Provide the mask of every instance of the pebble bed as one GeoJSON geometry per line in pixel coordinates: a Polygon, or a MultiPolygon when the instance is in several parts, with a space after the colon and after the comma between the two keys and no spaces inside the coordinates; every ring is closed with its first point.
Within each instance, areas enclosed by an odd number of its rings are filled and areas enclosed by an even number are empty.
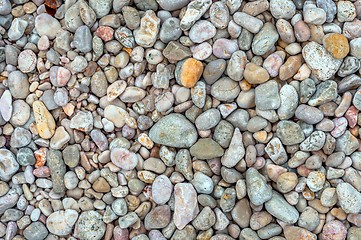
{"type": "Polygon", "coordinates": [[[87,0],[0,0],[0,240],[217,240],[361,240],[361,113],[361,0],[340,1],[326,0],[87,0]]]}

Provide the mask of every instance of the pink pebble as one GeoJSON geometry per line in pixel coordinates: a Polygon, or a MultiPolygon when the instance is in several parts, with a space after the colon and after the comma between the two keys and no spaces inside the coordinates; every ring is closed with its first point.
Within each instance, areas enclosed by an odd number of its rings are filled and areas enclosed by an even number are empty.
{"type": "Polygon", "coordinates": [[[107,26],[99,26],[96,31],[95,34],[99,37],[104,41],[106,42],[111,40],[113,39],[114,31],[111,27],[107,26]]]}
{"type": "Polygon", "coordinates": [[[319,239],[326,240],[342,240],[346,239],[347,231],[347,230],[343,223],[337,220],[333,220],[328,222],[324,225],[323,230],[321,234],[321,238],[319,239]]]}
{"type": "Polygon", "coordinates": [[[356,107],[352,106],[346,111],[345,116],[348,121],[349,126],[352,128],[356,126],[358,118],[358,109],[356,107]]]}

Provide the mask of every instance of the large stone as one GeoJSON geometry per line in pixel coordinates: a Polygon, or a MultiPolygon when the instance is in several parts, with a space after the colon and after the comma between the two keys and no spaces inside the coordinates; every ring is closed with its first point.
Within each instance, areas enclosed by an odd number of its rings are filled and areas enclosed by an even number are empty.
{"type": "Polygon", "coordinates": [[[19,167],[19,165],[15,158],[14,154],[10,151],[6,149],[2,148],[4,149],[0,149],[0,180],[5,181],[9,181],[14,174],[18,171],[19,167]]]}
{"type": "Polygon", "coordinates": [[[92,211],[88,211],[82,212],[79,218],[75,228],[75,236],[81,240],[98,240],[102,239],[106,229],[106,224],[103,222],[102,217],[98,212],[94,211],[90,210],[92,211]]]}
{"type": "Polygon", "coordinates": [[[223,165],[229,168],[233,167],[243,158],[245,154],[245,150],[243,142],[242,135],[238,127],[234,131],[229,147],[225,152],[221,159],[222,165],[223,165]]]}
{"type": "Polygon", "coordinates": [[[292,145],[301,143],[305,138],[304,134],[300,126],[296,123],[292,121],[283,120],[285,121],[280,121],[277,125],[277,129],[276,131],[279,138],[284,145],[292,145]]]}
{"type": "Polygon", "coordinates": [[[282,196],[282,195],[275,191],[273,191],[273,195],[271,199],[267,202],[265,203],[265,207],[268,212],[273,216],[282,221],[289,224],[293,224],[296,223],[299,217],[299,214],[295,207],[294,207],[287,202],[282,196]]]}
{"type": "Polygon", "coordinates": [[[175,225],[178,229],[182,229],[190,222],[196,217],[199,212],[198,204],[197,199],[197,194],[192,184],[188,183],[179,183],[175,185],[174,190],[175,202],[174,206],[175,206],[173,219],[175,225]]]}
{"type": "Polygon", "coordinates": [[[268,186],[266,181],[264,177],[254,168],[249,168],[246,173],[246,180],[247,192],[251,202],[255,205],[261,205],[266,202],[272,198],[272,191],[270,186],[268,186]]]}
{"type": "Polygon", "coordinates": [[[149,136],[155,143],[172,147],[183,148],[187,147],[191,147],[197,140],[198,135],[196,130],[193,124],[182,115],[175,113],[174,114],[170,114],[160,119],[151,129],[149,133],[149,136]]]}
{"type": "Polygon", "coordinates": [[[312,72],[318,79],[323,81],[332,78],[342,64],[342,60],[336,59],[321,45],[315,42],[309,42],[302,50],[303,57],[307,64],[312,71],[312,72]]]}
{"type": "Polygon", "coordinates": [[[224,151],[222,147],[216,142],[213,139],[209,138],[202,138],[197,141],[190,149],[190,151],[191,155],[199,159],[211,159],[217,157],[221,157],[224,153],[224,151]]]}
{"type": "Polygon", "coordinates": [[[353,213],[358,214],[361,210],[361,193],[354,188],[351,184],[343,182],[344,183],[340,183],[336,186],[336,190],[338,201],[342,209],[347,213],[353,213]]]}
{"type": "Polygon", "coordinates": [[[170,221],[171,215],[170,207],[167,205],[162,205],[164,206],[160,206],[156,207],[149,212],[146,216],[144,220],[144,225],[147,230],[156,229],[160,229],[164,228],[168,225],[170,221]]]}
{"type": "Polygon", "coordinates": [[[64,210],[56,211],[49,215],[46,221],[46,225],[50,233],[51,233],[58,236],[65,236],[72,233],[73,226],[74,226],[78,218],[78,212],[72,209],[68,209],[64,210]]]}

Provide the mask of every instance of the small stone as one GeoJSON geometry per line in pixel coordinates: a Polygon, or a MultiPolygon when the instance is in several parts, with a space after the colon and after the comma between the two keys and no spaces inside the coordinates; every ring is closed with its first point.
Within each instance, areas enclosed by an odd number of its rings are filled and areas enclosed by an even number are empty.
{"type": "Polygon", "coordinates": [[[280,0],[271,0],[270,3],[270,9],[272,16],[273,16],[278,19],[286,19],[286,20],[290,19],[295,15],[296,11],[296,7],[292,0],[288,0],[284,1],[280,0]]]}
{"type": "Polygon", "coordinates": [[[223,38],[219,38],[221,39],[217,39],[213,44],[213,54],[218,58],[224,59],[228,59],[231,58],[232,54],[237,51],[239,50],[239,48],[237,43],[235,40],[231,40],[223,38]]]}
{"type": "Polygon", "coordinates": [[[117,166],[123,169],[127,170],[131,170],[135,168],[138,162],[138,158],[136,154],[124,148],[114,148],[111,150],[111,154],[110,157],[112,162],[117,166]]]}
{"type": "Polygon", "coordinates": [[[261,29],[263,25],[263,22],[259,19],[246,13],[242,12],[236,12],[233,16],[233,21],[234,19],[235,23],[239,25],[243,28],[247,30],[252,33],[258,33],[261,29]]]}
{"type": "Polygon", "coordinates": [[[287,240],[296,240],[300,238],[303,239],[317,240],[317,235],[303,228],[295,226],[286,226],[284,230],[284,234],[287,240]]]}
{"type": "Polygon", "coordinates": [[[13,112],[12,99],[11,93],[9,90],[5,90],[1,96],[0,101],[0,113],[2,117],[5,121],[9,121],[11,118],[13,112]]]}
{"type": "Polygon", "coordinates": [[[214,83],[211,88],[211,95],[217,99],[221,101],[228,101],[233,100],[238,96],[240,92],[240,88],[238,83],[227,77],[223,77],[214,83]]]}
{"type": "Polygon", "coordinates": [[[26,148],[20,148],[17,153],[16,158],[17,162],[22,166],[27,166],[36,164],[35,163],[35,158],[33,152],[30,148],[24,147],[26,148]]]}
{"type": "Polygon", "coordinates": [[[339,1],[337,4],[337,20],[340,22],[348,22],[354,20],[356,16],[356,9],[353,3],[349,1],[339,1]]]}
{"type": "Polygon", "coordinates": [[[277,125],[277,135],[284,145],[292,145],[301,143],[305,138],[304,134],[301,128],[298,124],[291,121],[280,121],[277,125]]]}
{"type": "Polygon", "coordinates": [[[83,25],[78,28],[77,29],[75,32],[73,42],[74,47],[77,48],[80,52],[85,53],[90,52],[92,49],[92,35],[88,26],[83,25]]]}
{"type": "Polygon", "coordinates": [[[173,220],[175,225],[178,229],[182,229],[190,222],[196,217],[199,212],[198,204],[197,199],[197,194],[195,190],[192,185],[193,184],[187,183],[179,183],[174,186],[175,206],[173,220]]]}
{"type": "Polygon", "coordinates": [[[18,57],[18,68],[19,68],[21,72],[26,73],[32,72],[35,68],[36,66],[37,58],[35,54],[32,50],[25,50],[21,52],[18,57]]]}
{"type": "Polygon", "coordinates": [[[346,130],[344,134],[336,140],[336,146],[335,150],[344,152],[346,155],[350,155],[351,154],[359,148],[359,143],[357,138],[350,133],[350,131],[346,130]]]}
{"type": "Polygon", "coordinates": [[[195,43],[201,43],[210,39],[214,37],[216,33],[216,28],[208,21],[204,20],[200,20],[193,25],[189,32],[189,36],[191,40],[195,43]]]}
{"type": "Polygon", "coordinates": [[[359,213],[361,210],[361,204],[360,206],[361,199],[361,195],[351,184],[347,183],[340,183],[336,186],[336,190],[338,201],[342,209],[347,213],[359,213]]]}
{"type": "MultiPolygon", "coordinates": [[[[256,55],[262,55],[269,51],[272,48],[279,38],[278,32],[273,24],[269,22],[268,22],[263,25],[263,26],[261,30],[254,36],[252,43],[252,52],[256,55]]],[[[292,2],[288,0],[284,2],[283,1],[282,6],[287,5],[286,3],[292,2]]],[[[272,2],[279,1],[277,0],[273,0],[271,1],[271,5],[272,7],[272,2]]]]}
{"type": "Polygon", "coordinates": [[[196,83],[200,78],[203,72],[203,64],[199,61],[193,58],[189,58],[185,60],[178,63],[176,67],[175,74],[177,82],[184,86],[185,87],[190,88],[194,87],[196,83]]]}
{"type": "Polygon", "coordinates": [[[298,106],[295,113],[296,118],[309,124],[315,124],[320,122],[324,117],[323,113],[318,109],[314,107],[309,106],[304,104],[302,104],[298,106]]]}
{"type": "Polygon", "coordinates": [[[184,15],[182,19],[181,18],[180,26],[182,30],[186,30],[190,29],[197,20],[201,18],[204,13],[208,10],[212,3],[212,1],[210,0],[197,0],[195,1],[191,1],[188,5],[184,15]]]}
{"type": "Polygon", "coordinates": [[[100,177],[93,183],[92,187],[96,192],[105,193],[109,192],[110,190],[110,186],[106,180],[102,177],[100,177]]]}
{"type": "Polygon", "coordinates": [[[50,147],[54,149],[60,149],[70,140],[70,136],[63,126],[61,126],[57,128],[54,135],[53,136],[50,141],[50,147]]]}
{"type": "Polygon", "coordinates": [[[318,106],[325,103],[329,102],[333,100],[337,97],[337,84],[335,81],[329,80],[327,81],[321,82],[321,83],[317,85],[316,91],[312,96],[308,102],[309,105],[312,106],[318,106]]]}
{"type": "Polygon", "coordinates": [[[194,175],[193,179],[191,182],[198,193],[203,194],[211,194],[213,191],[214,185],[212,179],[203,173],[201,172],[196,172],[194,175]]]}
{"type": "Polygon", "coordinates": [[[229,147],[225,152],[221,159],[222,165],[223,165],[229,168],[233,167],[244,157],[245,153],[245,149],[243,144],[242,135],[238,127],[234,131],[229,147]]]}
{"type": "Polygon", "coordinates": [[[325,174],[319,171],[313,171],[311,172],[310,172],[307,178],[307,179],[306,183],[310,190],[314,192],[316,192],[322,189],[325,182],[326,178],[325,174]]]}
{"type": "Polygon", "coordinates": [[[292,172],[287,172],[280,174],[278,178],[277,179],[277,189],[282,193],[287,193],[294,189],[298,182],[298,179],[296,174],[292,172]]]}
{"type": "Polygon", "coordinates": [[[204,231],[210,229],[216,222],[216,218],[215,214],[210,207],[206,206],[206,207],[202,209],[202,210],[198,215],[193,221],[192,224],[197,230],[201,230],[204,231]]]}
{"type": "Polygon", "coordinates": [[[321,238],[324,239],[330,239],[339,240],[346,239],[347,231],[347,229],[345,225],[340,221],[336,220],[333,220],[328,222],[324,225],[323,230],[321,234],[321,238]]]}
{"type": "Polygon", "coordinates": [[[15,18],[12,22],[10,29],[8,31],[8,35],[10,40],[15,41],[21,38],[23,35],[28,25],[28,22],[24,20],[19,18],[15,18]]]}
{"type": "Polygon", "coordinates": [[[54,118],[45,106],[43,102],[39,101],[35,101],[33,104],[33,111],[36,123],[36,127],[38,132],[40,136],[41,137],[45,139],[49,139],[54,135],[56,126],[54,118]]]}
{"type": "Polygon", "coordinates": [[[348,52],[349,54],[350,49],[347,38],[343,35],[338,33],[329,33],[324,36],[323,40],[323,44],[325,48],[334,58],[338,59],[342,59],[347,56],[348,52]]]}
{"type": "Polygon", "coordinates": [[[46,36],[51,40],[57,37],[59,33],[62,29],[61,30],[61,25],[58,20],[54,18],[50,15],[46,13],[40,13],[35,19],[35,28],[38,34],[41,36],[45,35],[46,36]]]}
{"type": "Polygon", "coordinates": [[[86,112],[80,111],[71,119],[70,124],[70,128],[72,128],[85,132],[90,132],[93,128],[93,117],[91,113],[90,112],[86,112]]]}
{"type": "Polygon", "coordinates": [[[50,149],[47,154],[47,159],[46,157],[48,167],[49,167],[52,179],[53,187],[53,191],[56,193],[64,193],[65,189],[64,180],[64,176],[66,172],[66,167],[64,162],[62,156],[61,152],[56,150],[50,149]]]}
{"type": "Polygon", "coordinates": [[[287,154],[279,138],[273,138],[267,145],[265,149],[266,152],[271,159],[275,164],[280,165],[286,162],[288,158],[287,155],[287,154]]]}

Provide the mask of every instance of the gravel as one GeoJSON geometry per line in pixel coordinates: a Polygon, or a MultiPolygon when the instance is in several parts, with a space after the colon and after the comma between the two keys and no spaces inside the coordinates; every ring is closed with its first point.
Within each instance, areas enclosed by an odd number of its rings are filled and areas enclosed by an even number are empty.
{"type": "Polygon", "coordinates": [[[82,0],[78,1],[0,0],[0,239],[29,240],[77,239],[82,240],[134,240],[197,239],[204,240],[263,239],[278,240],[319,239],[348,240],[361,239],[361,149],[360,145],[361,75],[361,0],[345,1],[323,0],[224,0],[220,1],[202,0],[82,0]]]}

